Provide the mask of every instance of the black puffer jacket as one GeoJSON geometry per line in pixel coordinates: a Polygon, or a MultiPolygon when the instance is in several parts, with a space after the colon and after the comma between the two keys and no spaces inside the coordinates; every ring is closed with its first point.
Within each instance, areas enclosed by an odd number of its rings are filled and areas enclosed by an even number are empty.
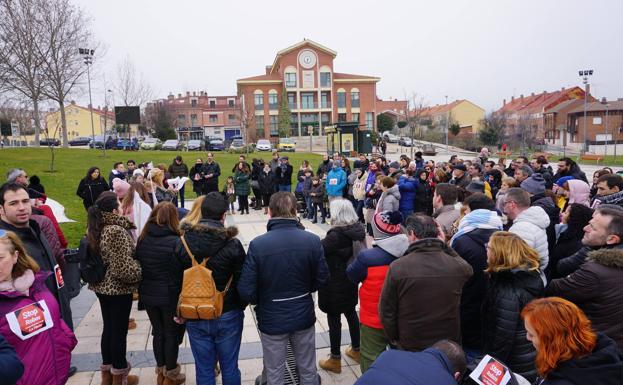
{"type": "Polygon", "coordinates": [[[587,384],[594,385],[617,385],[623,383],[623,356],[612,339],[603,334],[599,333],[596,346],[590,354],[584,357],[571,359],[566,361],[560,362],[556,368],[547,375],[546,379],[542,382],[536,381],[540,385],[583,385],[587,384]]]}
{"type": "Polygon", "coordinates": [[[520,315],[522,309],[527,303],[543,294],[543,283],[538,271],[527,272],[522,270],[516,271],[506,270],[491,274],[489,285],[482,307],[483,330],[483,352],[492,355],[507,364],[511,370],[532,381],[536,378],[536,371],[534,362],[536,353],[532,343],[526,339],[526,331],[520,315]]]}
{"type": "MultiPolygon", "coordinates": [[[[197,225],[191,225],[186,223],[181,226],[186,241],[197,262],[201,263],[205,258],[209,258],[205,266],[212,271],[217,290],[223,291],[229,279],[233,274],[233,279],[229,289],[224,299],[223,313],[237,309],[243,310],[246,306],[245,302],[241,300],[236,289],[244,262],[246,254],[240,241],[236,237],[239,231],[234,227],[225,228],[221,222],[203,218],[197,225]]],[[[190,258],[180,243],[184,269],[190,268],[192,263],[190,258]]]]}
{"type": "Polygon", "coordinates": [[[272,171],[267,173],[262,170],[259,174],[258,177],[259,184],[261,193],[267,195],[272,194],[275,190],[275,176],[272,171]]]}
{"type": "Polygon", "coordinates": [[[106,183],[105,179],[100,177],[94,180],[90,177],[86,178],[86,177],[81,180],[75,194],[82,198],[84,207],[87,209],[92,206],[99,196],[102,193],[110,190],[110,186],[106,183]]]}
{"type": "Polygon", "coordinates": [[[143,303],[149,306],[176,306],[181,289],[183,275],[182,256],[179,235],[166,226],[159,226],[150,222],[147,228],[147,235],[137,244],[136,257],[141,265],[142,273],[142,278],[138,289],[140,297],[143,303]]]}
{"type": "Polygon", "coordinates": [[[346,226],[337,226],[330,229],[327,233],[325,238],[321,242],[323,246],[325,259],[329,268],[330,276],[328,284],[319,290],[319,306],[322,311],[328,314],[339,314],[354,309],[358,301],[358,285],[350,281],[346,275],[347,264],[353,253],[353,241],[363,241],[365,238],[365,229],[361,223],[356,223],[346,226]]]}
{"type": "Polygon", "coordinates": [[[545,211],[551,221],[546,229],[546,231],[548,242],[548,247],[549,255],[552,255],[556,242],[556,238],[555,225],[559,223],[560,215],[560,210],[554,203],[552,199],[544,194],[539,194],[531,197],[531,206],[536,206],[540,207],[545,211]]]}
{"type": "Polygon", "coordinates": [[[492,229],[476,229],[459,237],[453,242],[453,248],[463,259],[469,263],[473,270],[474,274],[465,284],[462,291],[460,309],[462,342],[463,346],[474,349],[480,349],[482,345],[481,324],[481,306],[487,290],[487,277],[484,272],[487,266],[487,252],[485,246],[491,236],[496,230],[492,229]]]}

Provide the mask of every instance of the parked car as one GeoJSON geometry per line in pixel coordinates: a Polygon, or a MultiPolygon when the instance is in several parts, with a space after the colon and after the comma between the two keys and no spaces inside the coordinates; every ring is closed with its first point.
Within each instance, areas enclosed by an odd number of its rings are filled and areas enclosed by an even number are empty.
{"type": "Polygon", "coordinates": [[[184,149],[183,148],[183,144],[178,140],[174,139],[170,139],[165,141],[162,146],[162,150],[171,150],[175,151],[184,149]]]}
{"type": "Polygon", "coordinates": [[[211,151],[224,151],[225,147],[224,143],[222,139],[211,139],[206,145],[206,150],[211,151]]]}
{"type": "Polygon", "coordinates": [[[229,148],[232,150],[237,150],[244,149],[245,145],[243,140],[241,139],[233,139],[229,148]]]}
{"type": "Polygon", "coordinates": [[[399,139],[399,137],[395,135],[388,131],[385,131],[383,134],[383,138],[389,143],[398,143],[399,139]]]}
{"type": "Polygon", "coordinates": [[[138,150],[138,142],[125,138],[121,138],[123,139],[118,139],[116,145],[116,149],[121,150],[138,150]]]}
{"type": "Polygon", "coordinates": [[[90,141],[91,143],[92,138],[88,137],[77,137],[68,142],[70,146],[82,146],[89,145],[90,141]]]}
{"type": "Polygon", "coordinates": [[[158,150],[162,148],[162,142],[160,139],[156,138],[147,138],[141,143],[140,148],[144,150],[158,150]]]}
{"type": "Polygon", "coordinates": [[[280,138],[277,147],[278,150],[283,152],[284,151],[288,151],[295,152],[295,143],[293,139],[289,138],[280,138]]]}
{"type": "Polygon", "coordinates": [[[424,144],[422,147],[422,153],[425,155],[429,156],[433,156],[437,154],[437,152],[435,146],[432,144],[424,144]]]}
{"type": "Polygon", "coordinates": [[[271,151],[272,147],[272,145],[270,141],[266,139],[261,139],[257,141],[256,148],[259,151],[271,151]]]}
{"type": "Polygon", "coordinates": [[[43,146],[60,146],[61,143],[59,139],[51,138],[45,138],[40,140],[40,145],[43,146]]]}
{"type": "Polygon", "coordinates": [[[104,148],[104,143],[106,149],[111,149],[116,148],[117,139],[111,135],[106,135],[104,136],[100,135],[96,135],[95,138],[95,142],[91,141],[89,144],[89,147],[92,148],[95,146],[95,148],[100,149],[104,148]]]}
{"type": "Polygon", "coordinates": [[[405,137],[401,137],[398,142],[399,146],[410,147],[414,146],[413,145],[413,142],[411,138],[405,137]]]}
{"type": "Polygon", "coordinates": [[[204,149],[204,144],[202,140],[195,139],[193,140],[189,140],[187,146],[188,151],[200,151],[204,149]]]}

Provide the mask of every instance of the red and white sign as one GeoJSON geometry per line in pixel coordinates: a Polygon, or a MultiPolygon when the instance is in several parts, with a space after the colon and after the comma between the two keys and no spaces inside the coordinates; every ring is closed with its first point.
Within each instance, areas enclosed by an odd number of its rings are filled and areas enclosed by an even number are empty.
{"type": "Polygon", "coordinates": [[[480,362],[474,371],[469,375],[473,380],[480,385],[505,385],[509,383],[511,379],[511,375],[509,369],[504,365],[493,357],[486,355],[480,362]]]}
{"type": "Polygon", "coordinates": [[[58,289],[64,287],[64,280],[62,275],[62,271],[59,265],[58,264],[54,266],[54,270],[57,286],[58,289]]]}
{"type": "Polygon", "coordinates": [[[16,335],[21,339],[24,340],[28,339],[36,335],[53,327],[54,325],[50,312],[44,299],[40,301],[32,303],[28,305],[7,314],[6,317],[11,330],[16,335]]]}

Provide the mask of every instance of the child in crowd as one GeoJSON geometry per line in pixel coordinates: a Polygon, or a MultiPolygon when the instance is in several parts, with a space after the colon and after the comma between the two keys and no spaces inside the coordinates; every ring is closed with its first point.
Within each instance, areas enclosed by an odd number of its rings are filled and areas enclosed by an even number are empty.
{"type": "Polygon", "coordinates": [[[305,200],[306,206],[306,213],[305,218],[309,219],[313,219],[312,204],[312,200],[310,194],[312,183],[312,178],[313,172],[310,167],[304,170],[304,176],[302,193],[305,200]]]}
{"type": "Polygon", "coordinates": [[[324,205],[325,193],[324,183],[320,181],[319,177],[313,177],[311,180],[311,184],[310,195],[312,203],[312,210],[313,218],[312,223],[317,223],[318,208],[321,212],[321,223],[326,223],[326,209],[324,205]]]}
{"type": "Polygon", "coordinates": [[[232,215],[235,213],[234,207],[234,203],[236,200],[236,198],[234,180],[233,176],[228,176],[222,192],[225,196],[230,206],[230,210],[229,210],[232,215]]]}
{"type": "Polygon", "coordinates": [[[511,177],[503,177],[502,180],[501,187],[496,197],[496,208],[501,212],[503,212],[505,201],[505,196],[508,189],[513,187],[517,187],[517,183],[515,179],[511,177]]]}

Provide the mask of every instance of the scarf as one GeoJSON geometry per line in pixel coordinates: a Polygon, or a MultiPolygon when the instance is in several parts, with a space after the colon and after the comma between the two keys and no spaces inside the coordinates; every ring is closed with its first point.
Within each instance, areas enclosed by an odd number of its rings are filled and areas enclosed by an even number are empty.
{"type": "Polygon", "coordinates": [[[13,280],[6,281],[0,282],[0,291],[13,292],[18,292],[28,296],[29,290],[33,283],[35,278],[34,274],[32,270],[29,269],[25,271],[23,275],[13,280]]]}
{"type": "Polygon", "coordinates": [[[450,239],[450,246],[452,247],[454,242],[457,238],[474,230],[479,229],[491,229],[502,230],[503,225],[501,219],[495,211],[483,209],[477,209],[464,216],[461,220],[459,224],[458,230],[454,236],[450,239]]]}

